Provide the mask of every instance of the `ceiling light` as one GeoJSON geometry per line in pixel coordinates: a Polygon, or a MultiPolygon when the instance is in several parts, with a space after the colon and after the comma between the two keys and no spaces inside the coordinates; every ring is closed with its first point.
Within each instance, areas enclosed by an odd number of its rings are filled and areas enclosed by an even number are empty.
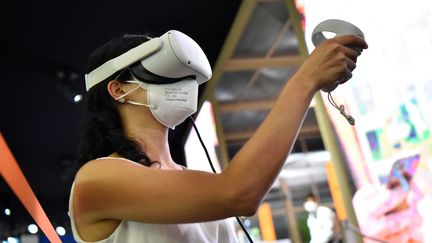
{"type": "Polygon", "coordinates": [[[8,237],[7,239],[7,243],[18,243],[19,241],[17,238],[13,237],[8,237]]]}
{"type": "Polygon", "coordinates": [[[74,72],[70,70],[60,70],[56,72],[57,82],[57,87],[62,94],[71,102],[75,103],[76,104],[80,102],[83,98],[83,96],[81,93],[81,89],[78,87],[79,75],[74,72]]]}
{"type": "Polygon", "coordinates": [[[5,208],[4,210],[4,214],[8,216],[12,215],[11,214],[11,210],[9,208],[5,208]]]}
{"type": "Polygon", "coordinates": [[[74,102],[77,103],[81,101],[83,97],[81,94],[76,94],[74,97],[74,102]]]}
{"type": "Polygon", "coordinates": [[[38,228],[37,225],[33,224],[28,225],[28,228],[27,228],[30,233],[32,234],[36,234],[38,232],[38,228]]]}
{"type": "Polygon", "coordinates": [[[64,236],[66,233],[65,227],[64,229],[62,226],[58,226],[57,228],[56,226],[56,231],[59,236],[64,236]]]}

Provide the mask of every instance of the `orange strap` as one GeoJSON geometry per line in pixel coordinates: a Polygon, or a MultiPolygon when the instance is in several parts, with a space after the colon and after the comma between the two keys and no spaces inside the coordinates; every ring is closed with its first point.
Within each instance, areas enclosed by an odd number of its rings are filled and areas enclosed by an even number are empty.
{"type": "Polygon", "coordinates": [[[342,221],[343,221],[349,218],[348,217],[344,202],[343,203],[342,193],[338,182],[336,173],[332,162],[327,162],[325,166],[327,173],[327,178],[333,202],[336,212],[338,219],[342,221]]]}
{"type": "Polygon", "coordinates": [[[0,135],[0,156],[1,160],[0,165],[0,173],[16,195],[21,202],[50,241],[54,243],[62,243],[59,237],[56,233],[53,227],[39,202],[36,197],[24,175],[19,167],[1,132],[0,135]]]}
{"type": "Polygon", "coordinates": [[[272,216],[271,208],[269,203],[262,203],[258,210],[258,217],[262,235],[262,239],[265,241],[275,241],[276,239],[276,235],[274,226],[272,216]]]}

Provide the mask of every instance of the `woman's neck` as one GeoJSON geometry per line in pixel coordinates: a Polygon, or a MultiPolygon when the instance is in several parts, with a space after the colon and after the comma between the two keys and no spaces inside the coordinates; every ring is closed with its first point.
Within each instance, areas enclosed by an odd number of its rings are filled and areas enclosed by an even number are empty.
{"type": "Polygon", "coordinates": [[[171,169],[178,168],[178,166],[173,160],[171,156],[168,139],[168,132],[169,134],[168,128],[157,122],[152,116],[153,120],[150,119],[146,121],[133,119],[134,120],[124,121],[124,129],[126,136],[135,140],[139,145],[141,150],[153,161],[157,161],[163,169],[171,169]]]}
{"type": "Polygon", "coordinates": [[[123,128],[126,136],[135,140],[139,145],[141,150],[149,157],[151,161],[156,161],[160,163],[161,168],[166,169],[178,169],[179,167],[173,160],[171,156],[168,140],[168,128],[164,126],[156,120],[150,110],[145,107],[140,107],[124,104],[119,111],[122,118],[123,128]]]}
{"type": "Polygon", "coordinates": [[[137,128],[126,132],[127,136],[132,138],[136,140],[140,146],[141,150],[147,154],[151,160],[155,161],[159,161],[161,163],[172,162],[169,146],[168,139],[168,129],[165,128],[161,129],[157,129],[145,127],[140,127],[142,128],[137,128]]]}

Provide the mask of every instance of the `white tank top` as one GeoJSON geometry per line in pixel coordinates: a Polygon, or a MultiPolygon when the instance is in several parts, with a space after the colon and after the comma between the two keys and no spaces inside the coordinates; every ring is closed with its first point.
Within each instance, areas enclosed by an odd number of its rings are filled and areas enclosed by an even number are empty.
{"type": "MultiPolygon", "coordinates": [[[[150,224],[123,220],[117,227],[110,236],[105,239],[94,242],[95,243],[171,243],[175,242],[208,243],[231,243],[238,242],[236,236],[234,225],[234,218],[229,218],[229,219],[214,221],[197,223],[179,224],[150,224]]],[[[79,234],[76,227],[73,208],[73,199],[74,185],[73,183],[71,190],[69,202],[69,214],[73,236],[78,243],[86,243],[87,241],[82,240],[79,234]]]]}

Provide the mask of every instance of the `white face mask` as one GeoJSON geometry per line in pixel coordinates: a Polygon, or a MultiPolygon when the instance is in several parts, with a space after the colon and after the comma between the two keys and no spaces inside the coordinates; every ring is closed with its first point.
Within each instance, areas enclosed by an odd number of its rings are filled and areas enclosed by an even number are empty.
{"type": "Polygon", "coordinates": [[[315,212],[317,210],[318,206],[316,202],[310,201],[306,201],[303,206],[304,206],[305,210],[308,212],[315,212]]]}
{"type": "Polygon", "coordinates": [[[148,84],[136,80],[126,81],[129,83],[134,83],[139,84],[137,87],[117,98],[116,100],[121,100],[127,95],[141,87],[147,91],[147,100],[148,104],[145,104],[133,101],[125,101],[130,104],[149,107],[156,120],[167,127],[173,129],[191,115],[196,112],[197,108],[198,92],[198,85],[197,80],[187,79],[185,80],[170,84],[148,84]]]}

